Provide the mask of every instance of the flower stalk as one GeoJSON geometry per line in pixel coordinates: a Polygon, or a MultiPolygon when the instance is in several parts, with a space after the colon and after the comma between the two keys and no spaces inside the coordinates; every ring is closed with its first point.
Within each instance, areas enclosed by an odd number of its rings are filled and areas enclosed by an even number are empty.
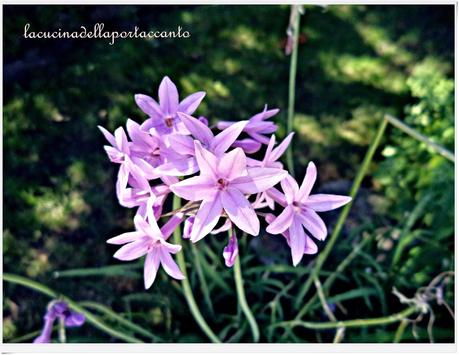
{"type": "MultiPolygon", "coordinates": [[[[185,260],[183,250],[177,254],[177,264],[179,265],[180,269],[185,277],[181,282],[182,289],[192,315],[198,324],[201,329],[208,337],[213,343],[221,343],[220,339],[216,336],[203,317],[197,304],[192,291],[191,286],[188,280],[185,260]]],[[[179,227],[175,229],[173,235],[174,243],[181,246],[181,228],[179,227]]],[[[173,203],[173,210],[180,208],[180,197],[174,194],[173,203]]]]}
{"type": "Polygon", "coordinates": [[[242,275],[240,262],[240,258],[241,257],[237,256],[233,267],[234,269],[234,275],[236,286],[237,295],[239,304],[249,323],[254,341],[255,342],[259,342],[260,335],[259,328],[254,316],[249,307],[246,298],[244,288],[244,283],[242,275]]]}
{"type": "MultiPolygon", "coordinates": [[[[329,240],[324,249],[320,254],[310,275],[300,292],[295,303],[295,307],[298,308],[311,286],[315,277],[318,277],[320,271],[332,249],[344,225],[353,203],[351,200],[342,210],[339,216],[337,223],[329,240]]],[[[371,162],[376,150],[380,143],[387,126],[387,120],[383,119],[381,122],[376,134],[365,156],[361,166],[354,181],[351,190],[350,195],[354,201],[354,199],[369,168],[371,162]]],[[[305,306],[298,313],[294,320],[299,320],[305,313],[305,306]]]]}
{"type": "Polygon", "coordinates": [[[142,343],[142,341],[110,327],[99,319],[98,317],[94,315],[79,304],[66,296],[60,294],[46,286],[37,282],[21,276],[7,273],[3,273],[3,278],[4,281],[23,286],[41,293],[53,299],[61,299],[68,303],[69,307],[76,312],[81,313],[85,316],[86,321],[105,333],[129,343],[142,343]]]}
{"type": "MultiPolygon", "coordinates": [[[[292,48],[290,61],[289,84],[288,109],[287,126],[287,132],[293,132],[294,107],[295,101],[295,88],[297,68],[298,47],[298,43],[300,23],[301,9],[301,5],[292,5],[291,14],[290,24],[288,32],[292,31],[291,32],[292,38],[292,48]]],[[[293,146],[289,145],[286,156],[287,162],[287,166],[290,174],[294,177],[294,171],[293,154],[292,147],[293,146]]]]}

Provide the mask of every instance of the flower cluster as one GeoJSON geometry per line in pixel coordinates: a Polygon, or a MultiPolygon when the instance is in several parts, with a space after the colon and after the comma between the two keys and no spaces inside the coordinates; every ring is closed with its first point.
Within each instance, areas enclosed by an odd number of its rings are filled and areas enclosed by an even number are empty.
{"type": "Polygon", "coordinates": [[[116,129],[113,135],[103,127],[99,127],[110,145],[104,147],[112,163],[120,164],[116,185],[116,194],[121,206],[138,209],[134,219],[135,231],[122,234],[107,241],[112,244],[124,245],[113,256],[121,260],[133,260],[145,255],[144,276],[145,289],[153,284],[160,265],[174,279],[184,279],[183,274],[171,256],[181,251],[181,246],[172,244],[167,241],[175,229],[184,221],[183,238],[196,242],[210,234],[230,231],[229,241],[223,252],[226,265],[231,268],[238,254],[237,229],[254,236],[258,236],[260,229],[260,215],[268,223],[267,232],[284,236],[291,249],[293,264],[297,265],[305,254],[315,254],[318,248],[310,236],[323,241],[327,234],[327,228],[317,213],[335,209],[349,202],[351,197],[325,194],[310,195],[317,174],[315,164],[309,163],[303,183],[300,187],[284,168],[279,160],[292,140],[293,132],[277,145],[274,133],[278,128],[270,119],[280,110],[267,108],[245,121],[234,122],[221,121],[216,124],[217,135],[212,129],[205,117],[191,117],[205,96],[205,92],[197,92],[180,101],[176,85],[166,76],[159,86],[159,103],[152,98],[141,94],[135,95],[136,104],[149,117],[141,124],[128,119],[126,124],[127,134],[122,127],[116,129]],[[172,193],[189,202],[181,209],[163,214],[163,207],[172,193]],[[260,210],[268,209],[274,212],[277,204],[284,210],[277,216],[260,210]],[[161,227],[157,226],[161,217],[170,217],[161,227]],[[267,146],[262,160],[257,159],[263,146],[267,146]],[[284,193],[274,187],[279,183],[284,193]],[[222,225],[216,228],[221,219],[222,225]]]}

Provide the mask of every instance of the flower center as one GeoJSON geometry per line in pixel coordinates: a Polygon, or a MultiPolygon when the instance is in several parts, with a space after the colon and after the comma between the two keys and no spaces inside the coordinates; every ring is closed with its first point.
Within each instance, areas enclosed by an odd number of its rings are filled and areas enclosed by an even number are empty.
{"type": "Polygon", "coordinates": [[[168,128],[172,128],[173,126],[173,117],[166,117],[165,119],[165,123],[168,128]]]}
{"type": "Polygon", "coordinates": [[[228,181],[224,180],[226,179],[220,178],[217,180],[218,188],[221,190],[225,190],[228,185],[228,181]]]}
{"type": "Polygon", "coordinates": [[[151,242],[150,242],[147,248],[148,251],[150,251],[158,247],[160,247],[161,243],[159,240],[155,240],[151,242]]]}
{"type": "Polygon", "coordinates": [[[301,212],[301,203],[297,202],[298,201],[293,201],[292,205],[294,209],[294,211],[298,213],[301,212]]]}

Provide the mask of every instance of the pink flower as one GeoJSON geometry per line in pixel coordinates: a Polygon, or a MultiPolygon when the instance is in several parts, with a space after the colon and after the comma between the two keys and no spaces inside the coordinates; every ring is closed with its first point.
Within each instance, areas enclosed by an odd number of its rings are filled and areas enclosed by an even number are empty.
{"type": "Polygon", "coordinates": [[[116,237],[107,240],[107,243],[119,245],[126,244],[115,253],[114,257],[120,260],[127,261],[136,259],[146,255],[144,267],[144,284],[146,289],[150,288],[156,277],[160,264],[171,277],[181,280],[185,278],[175,262],[172,258],[171,254],[176,254],[181,250],[181,246],[177,245],[171,244],[166,241],[183,219],[183,215],[176,215],[170,218],[168,222],[160,229],[154,219],[150,219],[148,223],[139,215],[135,215],[134,222],[137,231],[124,233],[116,237]]]}
{"type": "Polygon", "coordinates": [[[135,95],[135,101],[142,111],[148,115],[149,119],[142,124],[142,129],[147,131],[153,128],[158,133],[162,135],[176,132],[184,134],[189,134],[177,116],[177,112],[183,112],[187,114],[192,114],[198,107],[205,95],[205,92],[197,92],[190,95],[180,102],[178,92],[174,83],[166,75],[161,82],[158,90],[159,104],[152,98],[146,95],[140,94],[135,95]]]}
{"type": "Polygon", "coordinates": [[[237,148],[217,158],[214,154],[202,147],[201,142],[195,141],[195,152],[197,163],[200,169],[200,175],[182,181],[169,187],[173,192],[184,199],[192,201],[203,201],[196,215],[190,239],[195,243],[211,232],[218,222],[223,210],[234,224],[242,230],[252,235],[258,235],[260,226],[259,221],[252,206],[244,195],[261,192],[273,186],[286,176],[287,172],[281,169],[265,168],[257,168],[247,169],[246,156],[241,148],[237,148]]]}
{"type": "MultiPolygon", "coordinates": [[[[268,110],[266,104],[262,112],[261,112],[251,117],[248,121],[248,123],[244,129],[244,133],[245,132],[255,141],[267,145],[269,142],[269,138],[263,135],[268,134],[275,132],[277,129],[277,125],[270,121],[265,121],[268,119],[276,115],[279,111],[279,109],[274,109],[268,110]]],[[[225,121],[221,121],[217,123],[217,128],[221,130],[231,126],[235,122],[225,121]]]]}
{"type": "Polygon", "coordinates": [[[302,184],[300,188],[295,181],[290,175],[280,182],[285,195],[284,195],[274,188],[268,189],[267,194],[285,208],[281,214],[270,223],[266,230],[270,234],[279,234],[288,231],[286,237],[291,248],[293,264],[295,267],[301,260],[305,250],[314,250],[312,241],[304,231],[303,226],[314,237],[320,240],[324,240],[327,235],[327,229],[324,222],[316,212],[322,212],[332,210],[340,207],[351,201],[351,197],[347,196],[324,194],[309,195],[316,180],[317,173],[316,166],[310,161],[302,184]]]}
{"type": "MultiPolygon", "coordinates": [[[[178,115],[185,126],[194,138],[196,138],[202,145],[205,148],[214,154],[218,157],[225,153],[241,133],[248,121],[240,121],[222,131],[215,137],[210,128],[199,120],[189,115],[179,112],[178,115]]],[[[156,169],[156,173],[175,176],[180,176],[193,174],[199,170],[195,156],[194,140],[191,136],[175,134],[168,137],[171,149],[181,154],[180,158],[174,158],[170,160],[156,169]]]]}

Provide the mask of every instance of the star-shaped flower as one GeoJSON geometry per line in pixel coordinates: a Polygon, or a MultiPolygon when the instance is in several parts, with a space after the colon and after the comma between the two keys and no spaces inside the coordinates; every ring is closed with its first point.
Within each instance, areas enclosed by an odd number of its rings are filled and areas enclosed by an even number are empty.
{"type": "Polygon", "coordinates": [[[198,107],[205,95],[205,92],[197,92],[188,96],[180,102],[177,88],[167,75],[161,82],[158,90],[159,104],[149,96],[141,94],[135,95],[135,100],[140,109],[149,116],[149,119],[142,124],[142,129],[148,131],[152,128],[161,135],[176,132],[184,134],[189,134],[181,122],[176,112],[183,112],[191,115],[198,107]]]}
{"type": "Polygon", "coordinates": [[[160,266],[172,277],[180,280],[185,278],[175,262],[172,258],[171,254],[176,254],[181,250],[181,246],[172,244],[166,241],[181,221],[182,221],[183,215],[176,215],[170,218],[168,222],[160,229],[154,219],[149,220],[148,224],[140,215],[135,215],[134,222],[137,231],[125,233],[113,238],[107,240],[107,243],[119,245],[126,244],[115,253],[114,257],[120,260],[129,261],[139,258],[146,254],[144,269],[144,283],[146,290],[153,284],[160,266]]]}
{"type": "MultiPolygon", "coordinates": [[[[248,124],[245,126],[244,131],[256,142],[264,144],[269,144],[269,138],[263,135],[266,134],[271,134],[277,130],[277,125],[270,121],[265,121],[268,119],[276,115],[279,111],[279,109],[272,109],[268,110],[266,104],[262,112],[261,112],[253,116],[248,120],[248,124]]],[[[236,122],[225,121],[221,121],[217,123],[217,128],[221,130],[226,128],[230,126],[236,122]]],[[[236,141],[236,144],[241,144],[240,141],[236,141]]],[[[249,144],[245,140],[245,145],[249,144]]]]}
{"type": "MultiPolygon", "coordinates": [[[[194,138],[198,140],[203,147],[219,157],[227,151],[241,133],[246,125],[248,121],[241,121],[234,124],[224,130],[215,136],[212,132],[209,127],[199,120],[189,115],[179,112],[178,115],[185,126],[194,138]]],[[[175,134],[168,137],[171,149],[181,154],[180,158],[173,157],[167,162],[156,169],[156,173],[177,176],[181,176],[193,174],[199,170],[195,156],[194,139],[188,135],[183,135],[175,134]]]]}
{"type": "Polygon", "coordinates": [[[338,195],[324,194],[319,194],[309,195],[316,180],[317,174],[316,166],[310,161],[301,188],[290,175],[280,182],[285,195],[274,188],[268,189],[267,194],[285,208],[281,214],[270,223],[266,230],[270,234],[279,234],[288,230],[288,238],[291,249],[293,264],[295,266],[300,262],[306,249],[314,247],[311,244],[314,244],[304,231],[303,226],[313,236],[319,240],[324,240],[327,235],[327,229],[324,222],[317,213],[332,210],[340,207],[351,201],[351,197],[338,195]]]}
{"type": "Polygon", "coordinates": [[[190,239],[194,242],[198,241],[211,232],[218,222],[223,210],[234,224],[242,230],[252,235],[258,235],[260,226],[259,221],[255,212],[244,194],[252,194],[264,191],[276,184],[286,176],[287,172],[281,169],[265,168],[255,168],[247,169],[246,156],[240,147],[218,157],[203,147],[199,141],[195,141],[195,155],[200,171],[200,175],[182,181],[169,187],[173,192],[184,199],[192,201],[202,201],[195,218],[190,239]]]}

